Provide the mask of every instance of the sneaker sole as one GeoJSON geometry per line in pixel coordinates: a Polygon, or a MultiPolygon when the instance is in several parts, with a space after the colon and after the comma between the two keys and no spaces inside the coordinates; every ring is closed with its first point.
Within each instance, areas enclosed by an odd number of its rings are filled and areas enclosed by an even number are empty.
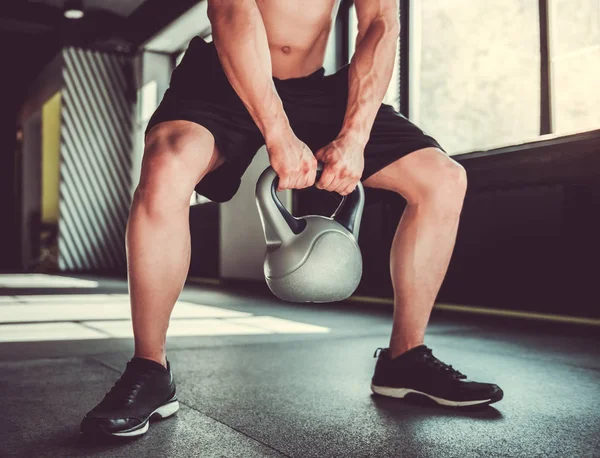
{"type": "Polygon", "coordinates": [[[479,400],[465,401],[454,401],[434,396],[426,393],[411,389],[405,388],[382,387],[371,384],[371,390],[376,394],[389,397],[398,398],[400,399],[405,397],[410,394],[415,394],[424,396],[443,406],[462,407],[494,403],[502,399],[502,395],[497,399],[492,398],[479,400]]]}
{"type": "Polygon", "coordinates": [[[118,432],[113,433],[109,433],[109,435],[119,437],[132,437],[142,435],[148,431],[149,427],[150,419],[157,418],[164,419],[169,417],[175,414],[179,409],[179,404],[177,400],[175,400],[161,406],[154,410],[146,420],[146,421],[134,429],[118,432]]]}

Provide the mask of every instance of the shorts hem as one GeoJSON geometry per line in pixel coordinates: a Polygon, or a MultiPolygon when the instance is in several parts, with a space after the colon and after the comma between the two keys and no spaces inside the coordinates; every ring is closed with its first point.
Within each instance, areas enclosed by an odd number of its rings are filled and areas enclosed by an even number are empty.
{"type": "Polygon", "coordinates": [[[427,136],[420,140],[411,142],[411,147],[406,149],[404,153],[396,154],[389,154],[379,160],[372,160],[370,164],[365,169],[361,178],[361,181],[365,181],[372,176],[398,160],[420,150],[427,148],[436,148],[447,154],[447,153],[436,140],[431,137],[427,136]]]}

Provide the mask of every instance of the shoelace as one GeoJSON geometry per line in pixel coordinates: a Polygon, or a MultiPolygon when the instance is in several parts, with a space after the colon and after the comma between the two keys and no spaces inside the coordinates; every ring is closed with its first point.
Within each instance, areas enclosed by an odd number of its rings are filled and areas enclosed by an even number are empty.
{"type": "Polygon", "coordinates": [[[432,355],[432,350],[428,348],[424,350],[423,356],[423,360],[432,367],[433,367],[443,374],[458,380],[465,379],[468,377],[466,375],[453,368],[453,366],[444,363],[432,355]]]}
{"type": "MultiPolygon", "coordinates": [[[[468,377],[466,375],[453,368],[453,366],[444,363],[438,359],[432,354],[432,349],[426,348],[422,354],[422,360],[428,364],[433,367],[441,373],[455,379],[460,380],[466,379],[468,377]]],[[[376,358],[381,352],[387,350],[380,347],[375,350],[373,357],[376,358]]]]}
{"type": "Polygon", "coordinates": [[[151,372],[141,372],[137,371],[130,366],[131,363],[128,363],[126,370],[122,376],[118,379],[106,395],[102,404],[117,405],[125,404],[133,399],[146,380],[154,374],[151,372]]]}

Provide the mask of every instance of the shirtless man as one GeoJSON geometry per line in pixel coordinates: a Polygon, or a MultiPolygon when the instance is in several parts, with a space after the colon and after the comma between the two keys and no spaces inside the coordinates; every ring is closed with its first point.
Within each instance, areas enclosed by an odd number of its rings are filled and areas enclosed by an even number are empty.
{"type": "Polygon", "coordinates": [[[136,354],[115,386],[82,421],[82,432],[132,437],[147,432],[150,416],[168,417],[178,410],[173,377],[166,355],[165,343],[170,314],[186,279],[190,261],[189,198],[194,189],[214,201],[227,202],[237,191],[240,179],[259,147],[266,144],[270,162],[279,176],[279,189],[301,189],[315,182],[317,160],[325,165],[317,187],[344,195],[350,193],[358,183],[399,193],[408,201],[393,242],[390,259],[395,298],[393,325],[389,348],[380,349],[371,388],[377,394],[398,397],[419,391],[440,404],[456,406],[494,403],[503,397],[497,385],[466,381],[466,376],[434,357],[423,339],[433,304],[449,264],[466,188],[465,170],[445,154],[439,144],[382,101],[392,76],[399,26],[396,0],[355,0],[358,23],[356,50],[351,63],[330,76],[324,76],[323,63],[327,42],[340,0],[207,0],[214,41],[210,44],[198,37],[193,39],[180,66],[173,72],[170,88],[148,125],[140,182],[134,196],[127,228],[128,271],[136,354]]]}

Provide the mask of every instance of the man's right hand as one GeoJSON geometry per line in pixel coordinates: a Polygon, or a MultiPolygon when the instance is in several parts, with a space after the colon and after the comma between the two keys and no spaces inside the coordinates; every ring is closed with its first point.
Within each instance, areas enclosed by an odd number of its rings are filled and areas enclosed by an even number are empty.
{"type": "Polygon", "coordinates": [[[312,186],[315,182],[317,167],[317,161],[313,153],[305,143],[298,139],[290,128],[286,131],[267,142],[267,149],[271,165],[279,177],[278,191],[286,189],[300,189],[312,186]]]}

